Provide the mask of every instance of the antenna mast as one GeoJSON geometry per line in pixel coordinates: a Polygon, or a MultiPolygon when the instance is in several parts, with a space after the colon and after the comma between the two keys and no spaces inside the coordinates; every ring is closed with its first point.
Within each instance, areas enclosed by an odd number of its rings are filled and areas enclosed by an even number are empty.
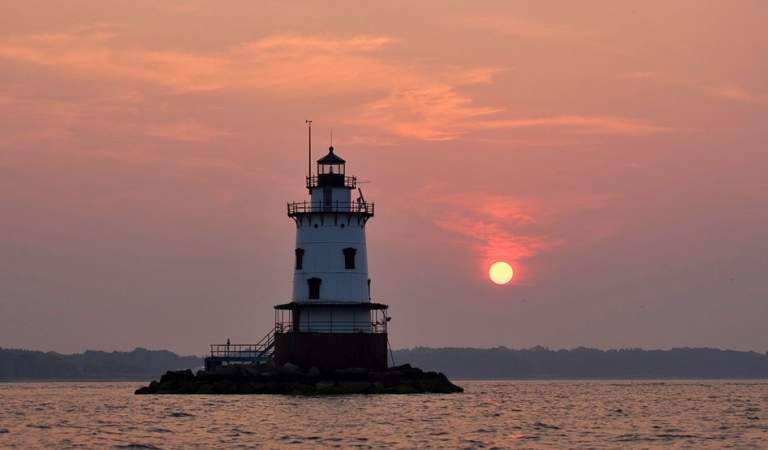
{"type": "Polygon", "coordinates": [[[312,132],[311,134],[312,126],[312,120],[307,119],[305,122],[308,126],[308,177],[311,178],[312,174],[311,161],[312,163],[312,132]]]}

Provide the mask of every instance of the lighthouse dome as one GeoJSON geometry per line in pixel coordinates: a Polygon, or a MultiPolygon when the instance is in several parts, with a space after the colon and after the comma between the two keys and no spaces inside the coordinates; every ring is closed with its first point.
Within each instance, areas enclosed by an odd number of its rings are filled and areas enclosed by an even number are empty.
{"type": "Polygon", "coordinates": [[[316,161],[319,164],[328,165],[341,164],[345,164],[345,160],[334,153],[334,147],[330,145],[329,149],[329,153],[316,161]]]}

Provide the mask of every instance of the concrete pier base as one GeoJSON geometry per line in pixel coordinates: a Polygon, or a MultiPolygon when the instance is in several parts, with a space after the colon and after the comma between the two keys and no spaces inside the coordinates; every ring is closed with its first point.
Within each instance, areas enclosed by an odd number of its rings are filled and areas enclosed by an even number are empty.
{"type": "Polygon", "coordinates": [[[352,367],[382,370],[387,368],[387,333],[330,333],[290,332],[275,334],[275,345],[274,360],[279,365],[291,363],[305,370],[315,367],[321,370],[329,370],[352,367]]]}

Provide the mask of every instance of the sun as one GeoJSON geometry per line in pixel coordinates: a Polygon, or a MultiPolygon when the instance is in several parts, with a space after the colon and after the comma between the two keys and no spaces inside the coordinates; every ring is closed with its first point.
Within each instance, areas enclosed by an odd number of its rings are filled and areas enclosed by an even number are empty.
{"type": "Polygon", "coordinates": [[[489,269],[489,276],[490,280],[497,284],[501,285],[509,283],[513,277],[514,273],[513,268],[507,263],[503,261],[499,261],[492,264],[489,269]]]}

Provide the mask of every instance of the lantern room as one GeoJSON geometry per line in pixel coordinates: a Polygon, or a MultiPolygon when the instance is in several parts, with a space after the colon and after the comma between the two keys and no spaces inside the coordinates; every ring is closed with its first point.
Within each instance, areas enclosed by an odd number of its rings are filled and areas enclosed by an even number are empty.
{"type": "Polygon", "coordinates": [[[334,153],[334,148],[331,146],[327,155],[317,160],[317,181],[318,187],[322,187],[326,186],[333,187],[345,187],[345,160],[334,153]]]}

